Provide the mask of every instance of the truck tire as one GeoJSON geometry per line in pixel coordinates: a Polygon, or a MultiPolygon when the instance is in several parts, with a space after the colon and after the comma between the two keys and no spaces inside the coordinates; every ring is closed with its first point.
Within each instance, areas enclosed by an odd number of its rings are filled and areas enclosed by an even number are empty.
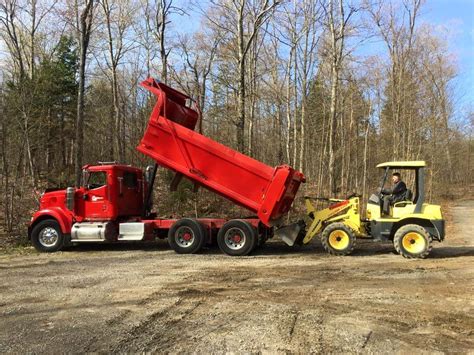
{"type": "Polygon", "coordinates": [[[43,252],[54,252],[58,251],[62,249],[64,245],[65,239],[59,224],[56,220],[52,219],[47,219],[40,222],[34,226],[31,232],[31,241],[36,250],[43,252]]]}
{"type": "Polygon", "coordinates": [[[354,250],[355,244],[356,239],[355,234],[352,229],[351,229],[343,223],[339,222],[328,224],[328,226],[323,230],[321,237],[321,242],[324,248],[329,254],[338,256],[345,255],[349,255],[354,250]]]}
{"type": "Polygon", "coordinates": [[[222,228],[219,230],[217,238],[218,245],[221,251],[230,256],[242,256],[250,254],[256,247],[258,242],[258,237],[256,229],[249,223],[243,220],[239,220],[231,220],[224,224],[222,228]]]}
{"type": "Polygon", "coordinates": [[[432,238],[426,230],[426,229],[419,225],[413,224],[408,224],[399,228],[395,233],[393,241],[396,251],[405,258],[418,258],[423,259],[428,256],[432,249],[432,238]]]}
{"type": "Polygon", "coordinates": [[[174,223],[168,232],[168,242],[170,246],[176,253],[183,254],[192,254],[200,251],[205,243],[206,239],[206,232],[204,226],[195,219],[183,218],[174,223]]]}

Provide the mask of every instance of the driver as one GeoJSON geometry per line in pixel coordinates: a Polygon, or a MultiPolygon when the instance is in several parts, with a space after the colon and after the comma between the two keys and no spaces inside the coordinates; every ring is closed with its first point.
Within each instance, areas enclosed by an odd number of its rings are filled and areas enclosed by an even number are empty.
{"type": "Polygon", "coordinates": [[[406,184],[402,181],[400,173],[396,172],[392,174],[392,181],[393,185],[392,188],[386,189],[381,189],[381,193],[386,196],[383,196],[383,212],[386,216],[390,214],[390,206],[397,202],[404,200],[405,194],[407,190],[406,184]]]}

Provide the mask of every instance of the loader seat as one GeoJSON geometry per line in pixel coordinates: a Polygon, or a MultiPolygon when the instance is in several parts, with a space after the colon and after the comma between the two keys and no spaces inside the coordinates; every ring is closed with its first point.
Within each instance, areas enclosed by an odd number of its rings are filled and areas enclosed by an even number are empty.
{"type": "Polygon", "coordinates": [[[412,190],[408,189],[407,189],[404,194],[403,200],[398,202],[394,203],[393,207],[404,207],[409,204],[413,204],[413,195],[412,190]]]}

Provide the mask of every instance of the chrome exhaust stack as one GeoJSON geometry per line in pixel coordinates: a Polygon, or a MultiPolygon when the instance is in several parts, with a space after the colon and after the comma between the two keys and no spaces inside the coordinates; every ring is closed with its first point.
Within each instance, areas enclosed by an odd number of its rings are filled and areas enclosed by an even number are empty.
{"type": "Polygon", "coordinates": [[[68,210],[73,211],[74,209],[75,189],[76,191],[75,187],[67,187],[66,190],[66,206],[68,210]]]}

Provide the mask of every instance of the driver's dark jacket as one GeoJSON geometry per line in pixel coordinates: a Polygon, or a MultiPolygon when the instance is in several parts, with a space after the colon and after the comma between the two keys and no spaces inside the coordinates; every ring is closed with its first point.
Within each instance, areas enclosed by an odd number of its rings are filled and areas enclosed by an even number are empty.
{"type": "Polygon", "coordinates": [[[382,191],[384,194],[391,195],[391,199],[393,203],[403,201],[405,197],[405,194],[407,190],[406,184],[402,181],[401,180],[395,184],[392,188],[388,189],[383,189],[382,191]]]}

